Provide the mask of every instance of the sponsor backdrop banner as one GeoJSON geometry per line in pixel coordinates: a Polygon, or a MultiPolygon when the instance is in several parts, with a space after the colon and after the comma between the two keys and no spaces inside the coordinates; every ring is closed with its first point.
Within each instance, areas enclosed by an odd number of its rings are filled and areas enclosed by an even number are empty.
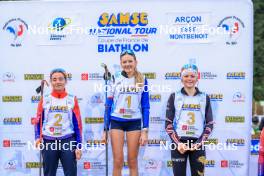
{"type": "MultiPolygon", "coordinates": [[[[78,97],[80,106],[83,125],[83,144],[87,146],[82,158],[78,163],[78,175],[105,175],[105,147],[100,143],[103,127],[104,101],[105,97],[104,92],[103,70],[101,63],[107,64],[109,69],[117,78],[120,74],[119,55],[122,49],[134,49],[138,62],[138,70],[145,74],[148,79],[150,87],[150,128],[148,145],[140,148],[138,160],[140,176],[154,175],[159,176],[172,175],[172,166],[169,148],[173,147],[164,129],[166,104],[170,93],[181,89],[180,69],[183,64],[190,63],[196,63],[199,69],[199,88],[210,96],[214,114],[215,128],[207,143],[216,148],[207,148],[206,160],[200,160],[206,164],[205,175],[230,176],[243,176],[248,175],[248,164],[251,144],[250,137],[253,59],[252,54],[253,42],[253,14],[251,1],[246,0],[160,1],[116,1],[103,2],[99,1],[61,2],[0,2],[1,19],[0,46],[1,56],[0,73],[1,77],[0,90],[0,139],[1,143],[0,172],[6,176],[38,175],[39,159],[39,150],[29,149],[29,142],[34,143],[34,119],[40,97],[35,91],[42,79],[49,80],[49,73],[53,68],[60,67],[64,68],[68,74],[67,90],[78,97]]],[[[109,150],[109,169],[111,174],[113,160],[110,145],[109,150]]],[[[125,151],[123,175],[129,174],[125,151]]],[[[64,175],[60,164],[57,175],[64,175]]],[[[50,88],[46,88],[45,93],[50,92],[50,88]]],[[[124,151],[128,150],[124,145],[124,151]]]]}

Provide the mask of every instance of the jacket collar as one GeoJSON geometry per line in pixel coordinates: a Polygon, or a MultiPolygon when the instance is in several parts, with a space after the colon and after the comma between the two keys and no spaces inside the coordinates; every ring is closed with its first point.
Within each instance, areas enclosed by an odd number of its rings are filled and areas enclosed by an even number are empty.
{"type": "MultiPolygon", "coordinates": [[[[201,93],[201,92],[196,86],[195,88],[195,92],[194,96],[195,96],[201,93]]],[[[189,96],[183,87],[181,90],[181,93],[187,96],[189,96]]]]}
{"type": "Polygon", "coordinates": [[[59,98],[63,98],[67,96],[68,94],[65,90],[62,92],[60,92],[53,90],[51,94],[53,97],[59,98]]]}

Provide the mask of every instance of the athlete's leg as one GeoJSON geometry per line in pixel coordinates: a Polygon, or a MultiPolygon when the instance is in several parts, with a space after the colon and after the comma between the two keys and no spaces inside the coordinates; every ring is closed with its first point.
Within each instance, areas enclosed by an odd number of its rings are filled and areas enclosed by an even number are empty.
{"type": "Polygon", "coordinates": [[[128,164],[129,168],[130,176],[138,176],[138,162],[137,160],[139,148],[139,142],[141,131],[139,130],[135,130],[133,131],[127,131],[126,136],[127,140],[128,152],[128,164]]]}
{"type": "Polygon", "coordinates": [[[174,150],[171,150],[171,156],[173,171],[174,176],[186,176],[186,167],[188,155],[188,151],[183,154],[180,153],[177,149],[176,147],[174,150]]]}
{"type": "Polygon", "coordinates": [[[190,152],[189,157],[191,170],[192,176],[204,176],[204,170],[206,157],[205,159],[205,150],[201,148],[198,150],[197,150],[190,152]]]}
{"type": "Polygon", "coordinates": [[[44,138],[44,144],[45,148],[42,151],[43,158],[43,162],[44,176],[56,176],[57,168],[58,168],[59,156],[59,150],[53,150],[51,146],[53,144],[57,142],[54,140],[45,140],[44,138]]]}
{"type": "Polygon", "coordinates": [[[72,147],[71,144],[76,145],[75,138],[73,137],[70,138],[61,140],[61,146],[65,145],[64,146],[65,148],[62,147],[60,155],[60,158],[64,173],[65,176],[77,176],[77,163],[75,155],[75,148],[77,147],[72,147]]]}
{"type": "Polygon", "coordinates": [[[124,131],[119,129],[111,129],[110,133],[111,137],[111,141],[113,156],[114,163],[113,170],[113,176],[121,176],[121,174],[124,162],[123,145],[124,147],[124,131]]]}

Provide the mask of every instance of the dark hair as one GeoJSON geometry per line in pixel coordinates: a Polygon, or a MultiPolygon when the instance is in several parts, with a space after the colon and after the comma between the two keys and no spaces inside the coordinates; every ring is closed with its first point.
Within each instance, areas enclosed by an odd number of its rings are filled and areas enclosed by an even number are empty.
{"type": "Polygon", "coordinates": [[[66,81],[67,79],[67,75],[65,70],[61,68],[57,68],[53,69],[50,73],[50,79],[51,79],[53,74],[56,73],[62,73],[66,81]]]}

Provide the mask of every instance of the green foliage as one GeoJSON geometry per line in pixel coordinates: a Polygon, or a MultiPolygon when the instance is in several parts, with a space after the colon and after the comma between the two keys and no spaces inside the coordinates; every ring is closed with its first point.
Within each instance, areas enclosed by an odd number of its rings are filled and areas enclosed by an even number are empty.
{"type": "Polygon", "coordinates": [[[262,0],[253,0],[254,6],[254,73],[253,92],[253,96],[256,101],[263,100],[264,100],[264,1],[262,0]]]}

